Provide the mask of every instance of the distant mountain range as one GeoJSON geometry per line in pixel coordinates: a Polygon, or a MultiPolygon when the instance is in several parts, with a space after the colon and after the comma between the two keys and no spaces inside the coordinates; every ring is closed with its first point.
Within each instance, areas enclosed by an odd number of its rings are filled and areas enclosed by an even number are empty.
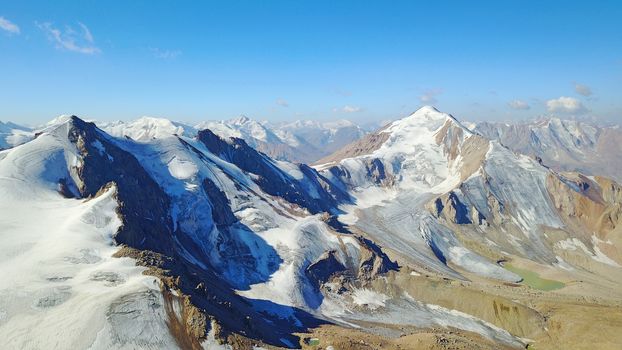
{"type": "Polygon", "coordinates": [[[344,120],[333,122],[300,121],[276,124],[265,122],[259,122],[242,116],[230,120],[202,122],[194,126],[189,126],[164,119],[150,118],[141,118],[134,121],[126,122],[98,123],[100,127],[115,136],[127,136],[137,140],[142,141],[167,135],[176,134],[186,136],[195,136],[198,130],[209,129],[216,134],[225,138],[234,137],[243,139],[252,147],[268,155],[274,159],[305,163],[311,163],[358,139],[367,132],[354,123],[344,120]]]}
{"type": "Polygon", "coordinates": [[[42,348],[52,343],[58,348],[233,349],[311,348],[318,345],[326,349],[437,348],[496,349],[589,347],[596,343],[615,349],[622,286],[622,186],[610,177],[620,176],[613,165],[618,129],[557,120],[513,126],[485,123],[468,128],[453,116],[425,107],[370,133],[347,121],[330,123],[302,122],[274,125],[244,118],[189,126],[164,119],[143,118],[127,122],[91,123],[74,116],[62,116],[37,129],[2,123],[3,149],[0,153],[0,265],[6,272],[0,282],[0,337],[7,348],[42,348]],[[602,177],[598,163],[612,175],[602,177]],[[295,163],[310,158],[315,165],[295,163]]]}
{"type": "MultiPolygon", "coordinates": [[[[220,136],[241,138],[254,148],[277,160],[313,164],[373,131],[373,124],[368,124],[364,127],[347,120],[340,120],[333,122],[322,122],[307,120],[300,120],[288,123],[261,122],[242,116],[231,120],[208,121],[192,126],[162,118],[143,117],[132,121],[97,122],[98,126],[113,136],[126,136],[138,141],[146,141],[175,134],[182,136],[194,137],[200,129],[208,129],[220,136]]],[[[543,164],[559,170],[578,171],[591,175],[605,175],[622,182],[622,126],[601,126],[592,122],[551,118],[534,121],[464,123],[470,130],[487,138],[497,140],[502,144],[519,153],[536,156],[543,160],[543,164]]],[[[5,123],[0,122],[0,149],[6,149],[25,142],[33,138],[35,133],[46,128],[46,125],[33,128],[9,122],[5,123]]]]}
{"type": "Polygon", "coordinates": [[[544,164],[559,170],[582,172],[591,175],[602,175],[611,177],[622,182],[622,128],[618,126],[601,127],[593,123],[571,120],[562,120],[558,118],[550,118],[537,121],[511,124],[485,122],[477,124],[474,131],[485,137],[498,140],[504,145],[517,152],[536,156],[542,159],[544,164]]]}

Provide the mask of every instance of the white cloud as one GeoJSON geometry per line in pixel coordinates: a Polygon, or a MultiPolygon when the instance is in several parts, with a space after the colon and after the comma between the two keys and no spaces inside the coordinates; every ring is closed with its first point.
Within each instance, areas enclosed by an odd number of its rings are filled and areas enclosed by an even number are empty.
{"type": "Polygon", "coordinates": [[[153,54],[156,57],[162,59],[174,59],[181,55],[183,53],[179,50],[164,50],[157,48],[150,48],[150,50],[153,54]]]}
{"type": "Polygon", "coordinates": [[[361,107],[352,106],[348,105],[346,105],[340,110],[344,113],[354,113],[359,112],[361,111],[361,107]]]}
{"type": "Polygon", "coordinates": [[[435,104],[438,102],[437,101],[436,97],[444,92],[440,89],[429,89],[431,90],[426,90],[419,98],[420,102],[423,104],[435,104]]]}
{"type": "Polygon", "coordinates": [[[84,39],[88,42],[93,43],[94,41],[94,39],[90,31],[87,26],[80,22],[78,22],[79,26],[82,28],[83,34],[84,39]]]}
{"type": "Polygon", "coordinates": [[[578,100],[574,98],[570,97],[565,97],[563,96],[556,99],[547,100],[546,104],[547,110],[552,113],[556,112],[563,113],[580,114],[586,112],[587,108],[578,100]]]}
{"type": "Polygon", "coordinates": [[[333,108],[333,110],[332,111],[336,113],[338,112],[347,113],[353,113],[362,111],[362,108],[356,106],[346,105],[344,107],[338,108],[333,108]]]}
{"type": "Polygon", "coordinates": [[[66,26],[64,30],[61,30],[55,27],[49,22],[42,23],[36,23],[39,28],[47,35],[49,40],[55,43],[56,48],[84,54],[95,54],[102,51],[94,45],[94,38],[87,26],[82,23],[78,23],[80,27],[80,32],[75,31],[72,27],[66,26]]]}
{"type": "Polygon", "coordinates": [[[574,87],[576,92],[581,95],[587,97],[592,95],[592,92],[590,87],[589,86],[578,83],[577,84],[576,82],[574,87]]]}
{"type": "Polygon", "coordinates": [[[289,105],[287,101],[283,99],[278,99],[276,102],[277,105],[284,107],[289,107],[289,105]]]}
{"type": "Polygon", "coordinates": [[[10,33],[11,34],[19,34],[20,32],[20,28],[15,24],[5,18],[0,16],[0,29],[1,29],[10,33]]]}
{"type": "Polygon", "coordinates": [[[516,99],[509,102],[508,101],[508,106],[513,109],[518,110],[526,110],[530,109],[530,105],[526,102],[521,100],[516,99]]]}

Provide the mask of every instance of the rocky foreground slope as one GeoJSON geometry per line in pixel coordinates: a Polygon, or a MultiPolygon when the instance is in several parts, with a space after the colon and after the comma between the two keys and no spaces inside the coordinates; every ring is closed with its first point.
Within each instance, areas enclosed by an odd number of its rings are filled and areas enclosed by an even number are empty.
{"type": "MultiPolygon", "coordinates": [[[[605,311],[610,318],[602,322],[601,333],[622,320],[620,308],[620,220],[621,186],[606,178],[555,172],[532,158],[518,154],[463,127],[456,119],[427,106],[330,156],[314,167],[274,160],[237,138],[223,138],[207,128],[190,135],[178,131],[157,133],[148,137],[116,137],[74,116],[56,120],[31,141],[0,153],[0,267],[8,273],[0,284],[0,334],[8,348],[139,348],[232,349],[313,347],[316,341],[324,348],[523,348],[529,344],[542,348],[566,342],[580,345],[569,327],[589,344],[596,344],[583,327],[605,311]],[[547,293],[527,286],[526,270],[560,282],[563,288],[547,293]],[[565,317],[586,306],[583,319],[565,317]]],[[[615,334],[597,344],[604,348],[617,344],[615,334]]]]}

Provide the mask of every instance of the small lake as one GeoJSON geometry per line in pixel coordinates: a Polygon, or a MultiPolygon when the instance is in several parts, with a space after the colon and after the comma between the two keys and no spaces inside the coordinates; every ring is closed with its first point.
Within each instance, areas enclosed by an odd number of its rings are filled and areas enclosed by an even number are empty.
{"type": "Polygon", "coordinates": [[[541,278],[537,273],[532,271],[519,268],[511,265],[511,264],[506,263],[502,265],[506,269],[517,274],[523,278],[522,283],[532,288],[545,291],[549,291],[563,288],[565,284],[559,281],[541,278]]]}

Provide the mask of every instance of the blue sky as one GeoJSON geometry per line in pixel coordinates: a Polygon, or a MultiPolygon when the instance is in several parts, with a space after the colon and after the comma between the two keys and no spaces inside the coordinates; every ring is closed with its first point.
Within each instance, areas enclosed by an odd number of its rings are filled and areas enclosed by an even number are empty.
{"type": "Polygon", "coordinates": [[[296,1],[30,1],[0,0],[0,120],[36,124],[66,113],[101,120],[131,119],[146,115],[191,122],[209,119],[224,119],[243,114],[253,118],[275,120],[311,119],[328,120],[344,118],[361,122],[389,119],[404,115],[423,104],[431,104],[464,120],[501,120],[553,115],[568,117],[592,117],[615,122],[622,119],[622,1],[296,1]]]}

